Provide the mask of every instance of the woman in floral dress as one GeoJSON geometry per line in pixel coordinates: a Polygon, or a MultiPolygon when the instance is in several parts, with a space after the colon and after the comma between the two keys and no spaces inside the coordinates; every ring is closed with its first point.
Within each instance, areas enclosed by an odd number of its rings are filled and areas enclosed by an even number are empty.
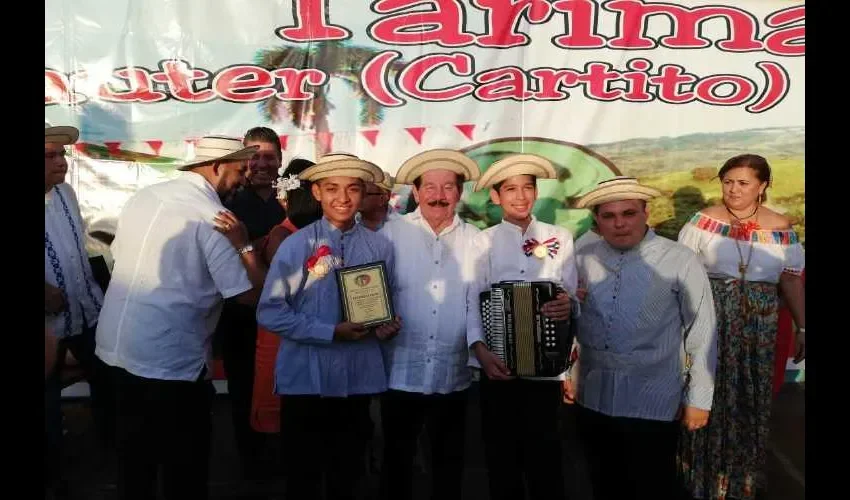
{"type": "Polygon", "coordinates": [[[696,499],[752,499],[765,485],[764,467],[771,411],[774,358],[778,325],[778,297],[780,288],[797,326],[795,361],[799,362],[805,356],[805,308],[801,274],[804,268],[804,251],[787,218],[763,206],[771,179],[771,169],[762,156],[745,154],[727,160],[719,172],[723,194],[723,204],[707,208],[695,214],[679,233],[679,241],[698,253],[710,276],[718,323],[718,352],[713,403],[708,425],[696,431],[683,430],[680,442],[680,470],[686,489],[696,499]]]}

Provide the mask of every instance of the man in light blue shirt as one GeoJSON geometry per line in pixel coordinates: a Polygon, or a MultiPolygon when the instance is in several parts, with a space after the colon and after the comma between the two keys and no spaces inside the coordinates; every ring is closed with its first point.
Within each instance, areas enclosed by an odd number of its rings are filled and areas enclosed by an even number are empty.
{"type": "Polygon", "coordinates": [[[586,450],[595,499],[601,500],[631,498],[674,499],[679,493],[675,461],[680,424],[694,430],[705,425],[712,402],[716,356],[715,312],[708,278],[697,256],[687,247],[658,236],[647,226],[648,210],[645,201],[660,194],[630,178],[617,178],[604,182],[577,202],[577,208],[592,208],[601,239],[587,244],[577,251],[578,279],[586,284],[587,293],[578,322],[579,355],[571,373],[577,385],[577,422],[586,450]]]}
{"type": "Polygon", "coordinates": [[[380,342],[394,336],[401,326],[397,319],[372,329],[361,324],[344,321],[335,270],[382,261],[386,264],[387,280],[391,291],[394,282],[392,246],[384,236],[355,223],[355,214],[360,205],[366,183],[380,180],[383,174],[377,167],[352,155],[331,153],[300,174],[299,179],[313,182],[312,193],[322,206],[323,218],[301,229],[284,240],[272,261],[257,311],[258,324],[283,337],[277,356],[275,371],[275,392],[281,396],[281,436],[287,476],[286,498],[321,498],[325,488],[329,499],[351,499],[363,471],[366,446],[371,430],[369,407],[371,397],[387,390],[387,378],[380,342]]]}

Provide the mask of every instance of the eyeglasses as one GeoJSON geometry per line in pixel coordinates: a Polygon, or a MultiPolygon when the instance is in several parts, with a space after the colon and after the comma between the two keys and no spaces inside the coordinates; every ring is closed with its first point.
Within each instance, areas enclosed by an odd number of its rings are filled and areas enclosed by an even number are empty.
{"type": "Polygon", "coordinates": [[[384,195],[385,193],[381,191],[377,191],[379,192],[366,192],[365,194],[366,196],[377,195],[384,195]]]}

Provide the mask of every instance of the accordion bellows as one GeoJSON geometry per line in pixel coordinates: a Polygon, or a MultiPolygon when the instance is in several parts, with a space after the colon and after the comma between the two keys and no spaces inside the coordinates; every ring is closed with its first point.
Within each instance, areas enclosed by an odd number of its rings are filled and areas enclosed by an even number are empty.
{"type": "Polygon", "coordinates": [[[480,310],[487,347],[502,360],[513,375],[531,377],[556,377],[566,370],[573,338],[572,321],[555,321],[540,313],[542,305],[555,298],[559,288],[552,282],[501,281],[480,294],[480,310]]]}

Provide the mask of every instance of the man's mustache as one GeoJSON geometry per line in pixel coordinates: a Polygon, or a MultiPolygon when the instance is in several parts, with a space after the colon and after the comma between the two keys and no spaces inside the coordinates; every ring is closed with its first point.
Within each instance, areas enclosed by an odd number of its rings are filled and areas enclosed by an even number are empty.
{"type": "Polygon", "coordinates": [[[450,203],[446,200],[433,200],[435,201],[428,202],[427,205],[431,207],[448,207],[450,203]]]}

